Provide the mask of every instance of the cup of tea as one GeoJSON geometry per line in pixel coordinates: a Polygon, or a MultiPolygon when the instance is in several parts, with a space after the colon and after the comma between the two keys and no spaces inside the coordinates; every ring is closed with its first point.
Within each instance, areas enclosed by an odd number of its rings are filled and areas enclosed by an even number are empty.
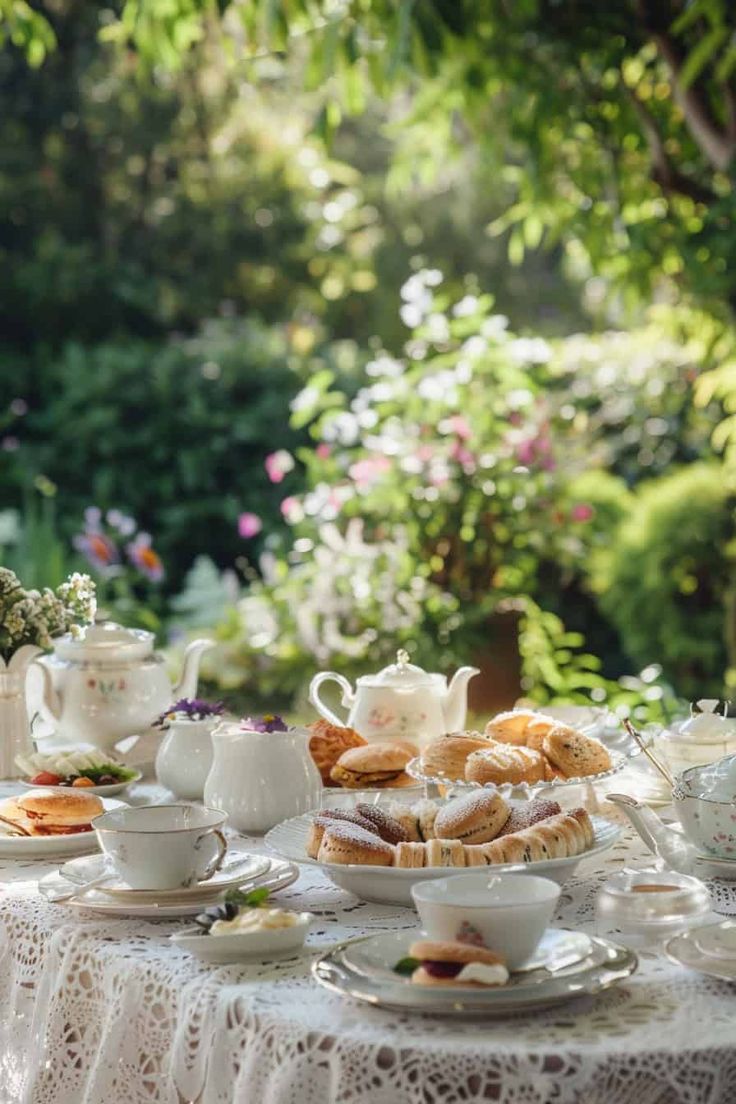
{"type": "Polygon", "coordinates": [[[227,818],[225,813],[216,809],[179,803],[173,804],[121,808],[102,814],[92,822],[101,849],[120,878],[132,889],[148,890],[185,888],[212,877],[222,865],[227,849],[227,842],[222,831],[227,818]]]}

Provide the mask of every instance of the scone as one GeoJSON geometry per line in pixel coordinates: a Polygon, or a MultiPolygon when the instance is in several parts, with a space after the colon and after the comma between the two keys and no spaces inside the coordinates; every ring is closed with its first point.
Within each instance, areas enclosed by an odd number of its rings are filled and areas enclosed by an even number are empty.
{"type": "Polygon", "coordinates": [[[411,983],[426,986],[449,986],[496,987],[506,984],[510,977],[503,958],[488,948],[468,943],[448,941],[419,940],[409,946],[409,955],[420,963],[411,975],[411,983]]]}
{"type": "Polygon", "coordinates": [[[392,866],[394,862],[394,847],[373,834],[355,825],[345,822],[334,821],[325,830],[318,854],[319,862],[344,865],[355,864],[385,866],[392,866]]]}
{"type": "Polygon", "coordinates": [[[525,747],[496,743],[487,748],[474,751],[467,759],[465,770],[466,780],[482,784],[491,783],[498,785],[506,783],[517,784],[524,782],[532,783],[544,780],[544,759],[541,754],[525,747]]]}
{"type": "Polygon", "coordinates": [[[561,770],[567,778],[585,777],[601,773],[610,769],[612,761],[607,750],[599,741],[567,726],[559,725],[552,729],[543,739],[543,751],[553,766],[561,770]]]}
{"type": "Polygon", "coordinates": [[[367,741],[351,728],[334,725],[324,719],[319,719],[310,726],[311,735],[309,745],[309,751],[320,773],[323,784],[327,786],[331,784],[330,772],[345,751],[353,747],[365,746],[367,741]]]}
{"type": "Polygon", "coordinates": [[[520,709],[501,713],[488,722],[485,729],[485,733],[488,738],[512,745],[522,746],[526,744],[525,734],[529,724],[540,716],[530,709],[520,709]]]}
{"type": "Polygon", "coordinates": [[[502,828],[509,816],[509,807],[501,795],[491,791],[475,791],[452,800],[438,811],[434,824],[434,831],[437,837],[445,839],[456,839],[466,844],[480,844],[492,840],[502,828]]]}
{"type": "Polygon", "coordinates": [[[422,753],[421,762],[424,773],[430,776],[438,776],[459,782],[465,778],[465,764],[469,755],[476,750],[489,747],[489,741],[478,734],[469,735],[461,734],[454,734],[440,738],[430,744],[422,753]]]}
{"type": "Polygon", "coordinates": [[[331,824],[339,821],[351,823],[367,831],[375,831],[372,823],[361,816],[356,812],[349,810],[329,810],[322,810],[312,820],[306,846],[306,851],[309,857],[316,858],[318,854],[326,828],[331,824]]]}
{"type": "Polygon", "coordinates": [[[509,816],[497,836],[502,837],[523,830],[559,813],[561,808],[558,802],[544,798],[539,798],[528,801],[509,801],[510,811],[509,816]]]}
{"type": "Polygon", "coordinates": [[[391,816],[387,811],[376,805],[365,803],[357,803],[356,812],[363,818],[372,825],[374,831],[386,842],[393,844],[397,844],[401,842],[407,842],[410,838],[403,825],[391,816]]]}

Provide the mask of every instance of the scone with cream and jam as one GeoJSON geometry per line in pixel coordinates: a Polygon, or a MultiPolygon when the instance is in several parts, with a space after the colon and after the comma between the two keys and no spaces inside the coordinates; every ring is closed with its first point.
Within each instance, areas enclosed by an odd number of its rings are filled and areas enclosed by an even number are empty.
{"type": "Polygon", "coordinates": [[[412,961],[416,964],[411,974],[411,983],[424,986],[464,986],[488,988],[505,985],[509,979],[509,972],[502,957],[486,947],[455,941],[417,940],[409,946],[409,963],[404,960],[401,972],[406,972],[412,961]]]}

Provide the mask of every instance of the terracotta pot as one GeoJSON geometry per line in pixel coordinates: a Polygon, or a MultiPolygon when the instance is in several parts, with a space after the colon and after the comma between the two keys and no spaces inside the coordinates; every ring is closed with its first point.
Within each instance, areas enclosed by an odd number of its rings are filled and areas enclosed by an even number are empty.
{"type": "Polygon", "coordinates": [[[521,660],[518,643],[518,627],[521,614],[515,610],[495,612],[488,620],[487,644],[472,655],[470,662],[481,670],[480,675],[470,681],[468,696],[468,709],[482,718],[512,707],[521,694],[521,660]]]}

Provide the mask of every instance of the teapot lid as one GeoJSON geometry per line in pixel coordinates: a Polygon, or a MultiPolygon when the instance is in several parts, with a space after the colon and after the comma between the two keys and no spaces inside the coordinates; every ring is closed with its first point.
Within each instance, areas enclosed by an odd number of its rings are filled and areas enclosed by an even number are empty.
{"type": "Polygon", "coordinates": [[[144,630],[126,628],[116,623],[106,621],[93,624],[78,631],[74,634],[68,633],[54,640],[54,653],[61,658],[77,662],[92,661],[102,663],[121,660],[140,659],[150,655],[153,649],[154,634],[144,630]]]}
{"type": "Polygon", "coordinates": [[[358,681],[361,685],[400,688],[412,688],[418,686],[427,686],[433,684],[435,680],[433,675],[416,666],[409,663],[409,653],[403,649],[398,649],[396,663],[386,667],[376,674],[361,677],[358,681]]]}

